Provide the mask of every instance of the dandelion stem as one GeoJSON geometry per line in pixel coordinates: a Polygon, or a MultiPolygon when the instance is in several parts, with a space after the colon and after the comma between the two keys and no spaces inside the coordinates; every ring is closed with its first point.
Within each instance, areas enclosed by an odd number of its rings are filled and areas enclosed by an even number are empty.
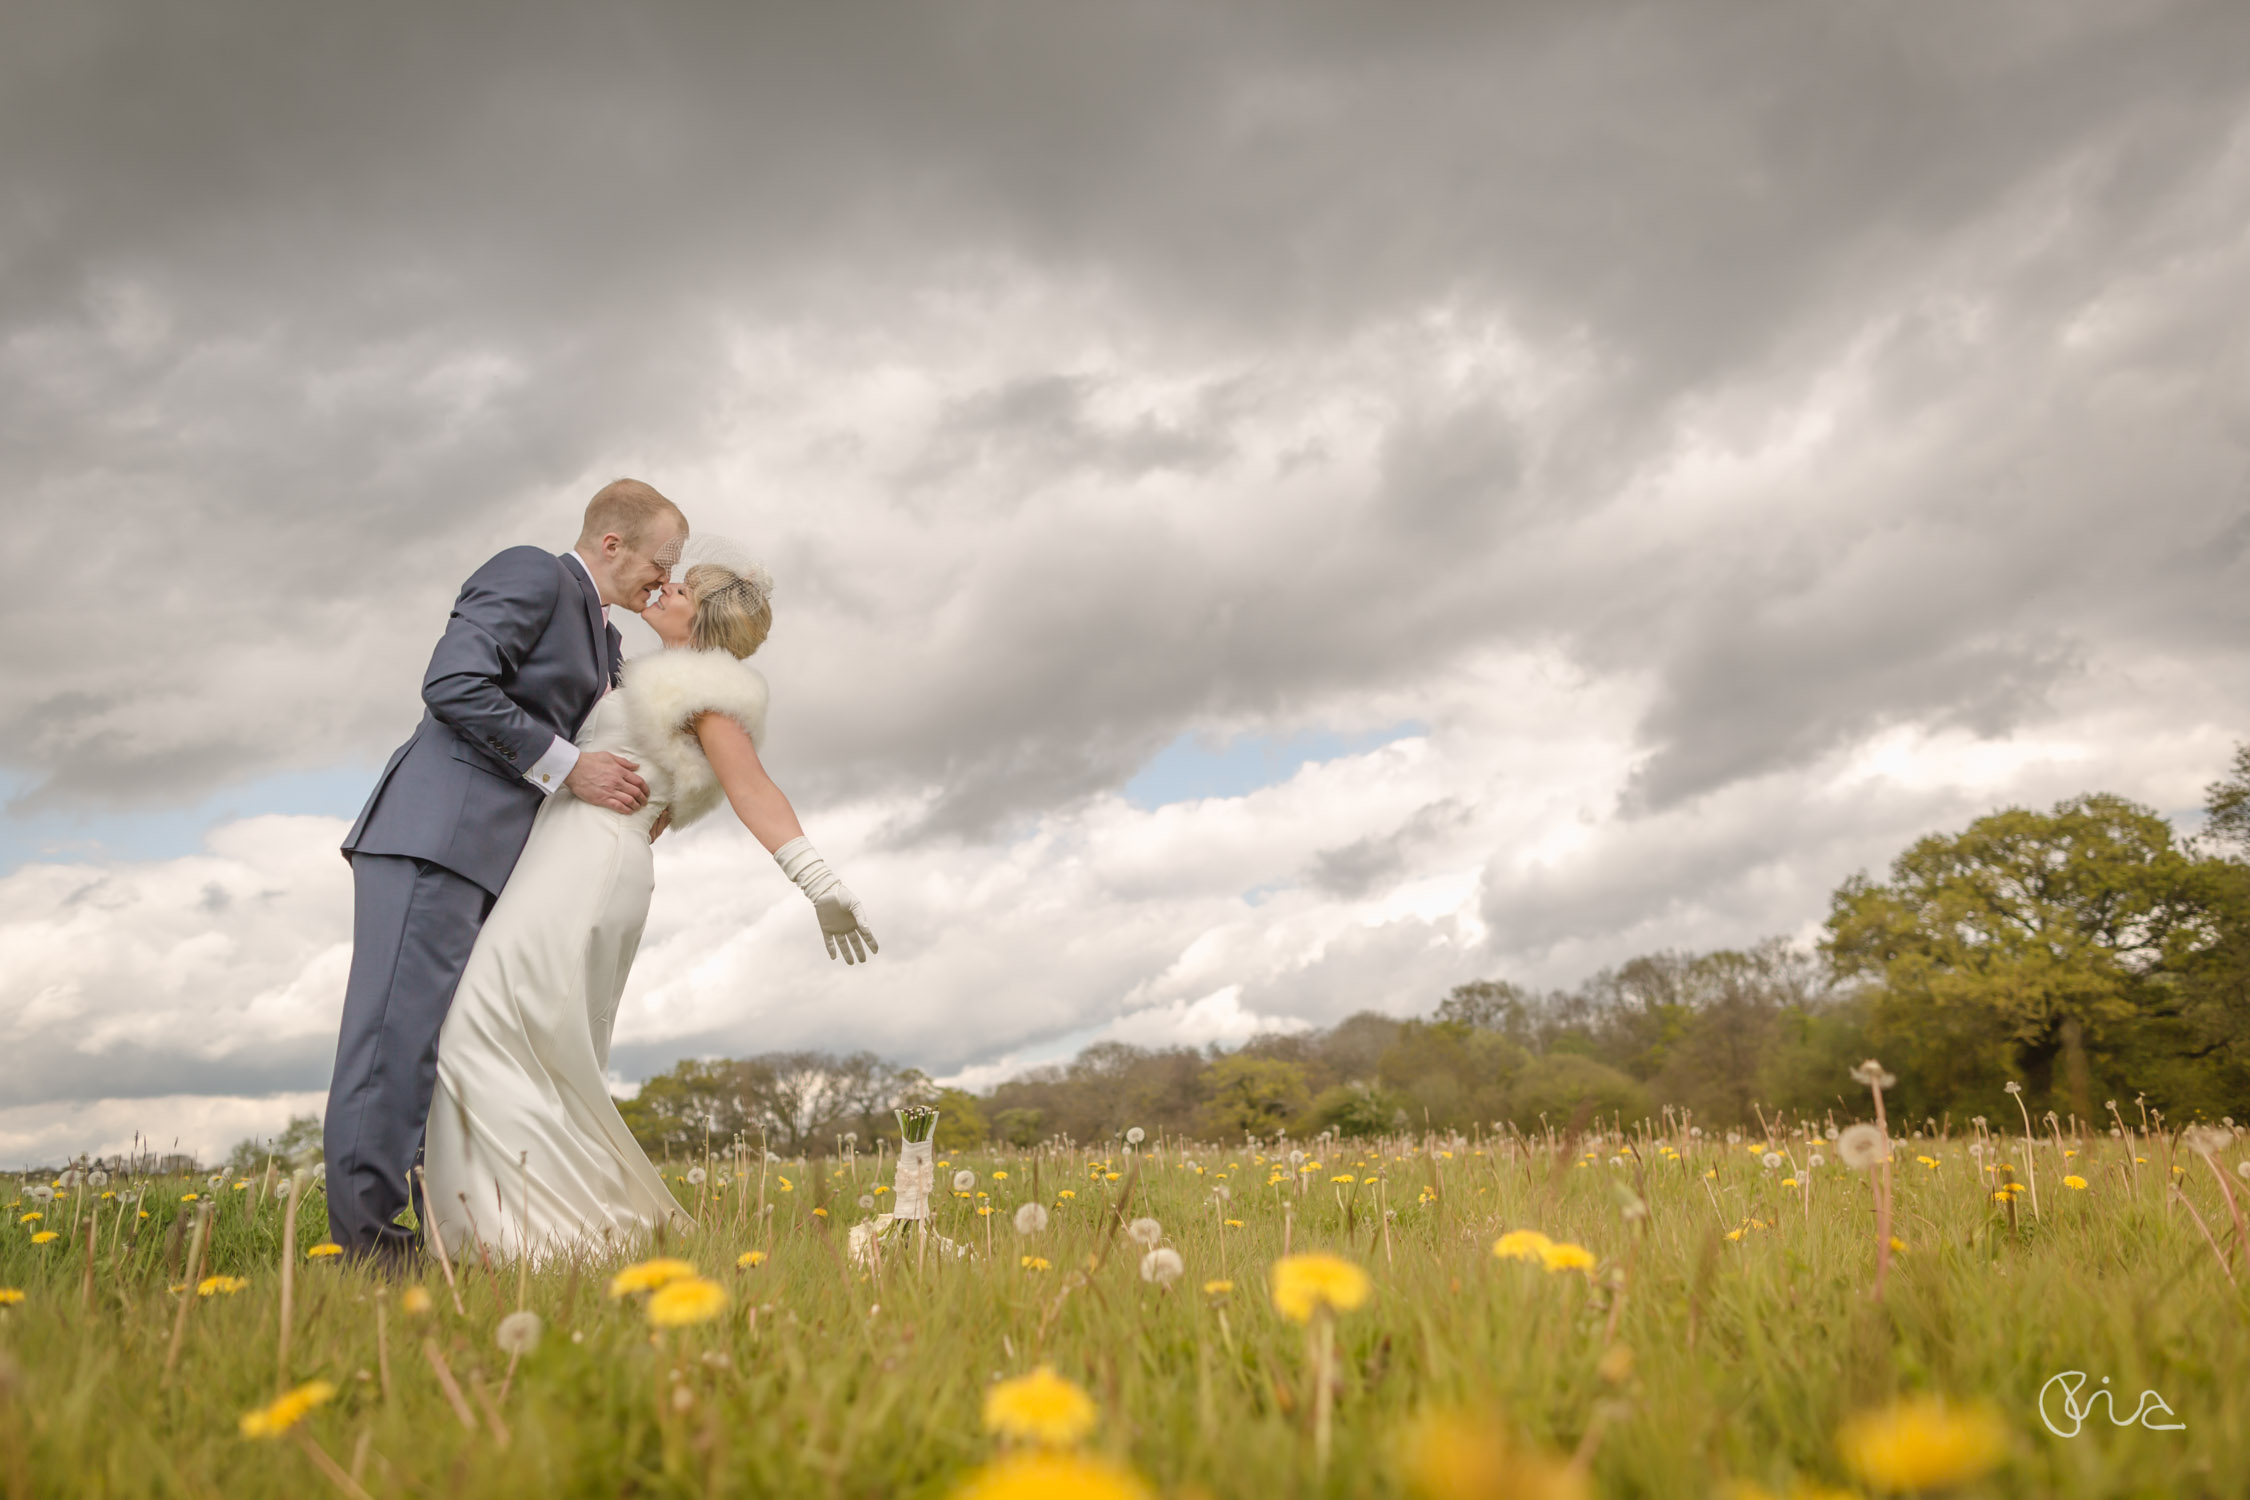
{"type": "Polygon", "coordinates": [[[372,1500],[371,1496],[332,1458],[302,1426],[295,1428],[293,1434],[315,1466],[340,1492],[354,1500],[372,1500]]]}
{"type": "Polygon", "coordinates": [[[1327,1307],[1323,1306],[1316,1311],[1311,1330],[1314,1348],[1313,1369],[1315,1388],[1313,1393],[1315,1462],[1317,1475],[1325,1476],[1329,1462],[1332,1432],[1333,1379],[1331,1369],[1333,1358],[1333,1316],[1327,1307]]]}
{"type": "Polygon", "coordinates": [[[210,1216],[209,1203],[198,1204],[195,1224],[190,1238],[185,1285],[164,1367],[161,1384],[168,1385],[179,1354],[190,1310],[197,1299],[196,1286],[201,1266],[204,1239],[210,1216]]]}
{"type": "Polygon", "coordinates": [[[285,1205],[280,1273],[280,1299],[276,1386],[277,1395],[289,1390],[290,1347],[292,1338],[296,1223],[305,1188],[306,1173],[300,1170],[292,1174],[289,1202],[285,1205]]]}
{"type": "Polygon", "coordinates": [[[464,1428],[473,1433],[477,1428],[477,1421],[434,1338],[425,1336],[423,1347],[426,1359],[437,1376],[442,1390],[464,1428]]]}
{"type": "Polygon", "coordinates": [[[387,1307],[383,1295],[378,1291],[375,1302],[377,1358],[378,1371],[382,1395],[386,1405],[392,1401],[392,1378],[387,1342],[387,1307]]]}
{"type": "Polygon", "coordinates": [[[411,1172],[421,1187],[420,1197],[425,1218],[422,1228],[425,1240],[434,1248],[458,1315],[465,1318],[466,1314],[458,1289],[443,1235],[435,1219],[427,1192],[426,1177],[421,1177],[421,1167],[414,1167],[411,1172]]]}

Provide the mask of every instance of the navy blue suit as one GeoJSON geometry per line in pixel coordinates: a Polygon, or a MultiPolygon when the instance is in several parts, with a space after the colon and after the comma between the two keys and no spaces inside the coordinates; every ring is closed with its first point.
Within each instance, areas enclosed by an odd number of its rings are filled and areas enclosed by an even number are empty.
{"type": "Polygon", "coordinates": [[[528,546],[495,555],[463,585],[424,678],[422,721],[389,762],[342,848],[355,876],[354,947],[324,1130],[331,1237],[354,1253],[403,1254],[412,1236],[391,1221],[408,1202],[407,1174],[418,1153],[434,1086],[437,1036],[482,922],[520,855],[545,792],[524,777],[559,736],[571,740],[619,669],[619,635],[604,623],[600,595],[577,562],[528,546]]]}

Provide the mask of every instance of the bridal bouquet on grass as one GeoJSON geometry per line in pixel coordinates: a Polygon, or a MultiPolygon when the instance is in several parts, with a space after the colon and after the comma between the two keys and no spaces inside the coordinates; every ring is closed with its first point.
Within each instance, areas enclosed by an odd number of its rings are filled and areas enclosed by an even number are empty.
{"type": "Polygon", "coordinates": [[[877,1242],[895,1239],[902,1224],[920,1222],[927,1239],[933,1240],[942,1251],[957,1257],[967,1254],[966,1248],[929,1230],[929,1198],[934,1189],[933,1134],[940,1112],[930,1105],[909,1105],[896,1109],[902,1140],[893,1186],[893,1210],[853,1226],[847,1240],[852,1261],[864,1264],[875,1259],[877,1242]]]}

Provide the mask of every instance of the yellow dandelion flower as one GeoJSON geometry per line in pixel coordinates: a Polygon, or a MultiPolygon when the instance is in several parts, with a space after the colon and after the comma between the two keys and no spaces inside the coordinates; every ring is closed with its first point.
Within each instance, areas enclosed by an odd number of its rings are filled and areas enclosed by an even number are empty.
{"type": "Polygon", "coordinates": [[[1058,1191],[1057,1196],[1059,1200],[1068,1200],[1073,1199],[1076,1197],[1074,1190],[1064,1189],[1058,1191]]]}
{"type": "Polygon", "coordinates": [[[246,1180],[244,1181],[238,1181],[233,1184],[233,1190],[239,1192],[246,1191],[250,1185],[246,1180]]]}
{"type": "Polygon", "coordinates": [[[1234,1288],[1234,1283],[1227,1279],[1215,1279],[1204,1282],[1202,1289],[1207,1296],[1220,1296],[1230,1294],[1234,1288]]]}
{"type": "Polygon", "coordinates": [[[1781,1186],[1788,1188],[1795,1188],[1799,1186],[1798,1180],[1794,1177],[1788,1177],[1781,1180],[1781,1186]]]}
{"type": "Polygon", "coordinates": [[[1376,1184],[1379,1180],[1378,1176],[1370,1175],[1362,1178],[1363,1185],[1371,1185],[1376,1184]]]}
{"type": "Polygon", "coordinates": [[[324,1242],[310,1247],[306,1253],[308,1258],[314,1259],[338,1256],[343,1253],[343,1247],[339,1244],[332,1242],[324,1242]]]}
{"type": "Polygon", "coordinates": [[[426,1315],[432,1311],[433,1303],[431,1294],[425,1287],[411,1286],[402,1294],[401,1305],[406,1313],[416,1316],[426,1315]]]}
{"type": "Polygon", "coordinates": [[[1354,1263],[1326,1253],[1315,1252],[1289,1256],[1275,1262],[1272,1269],[1272,1300],[1277,1311],[1293,1321],[1307,1322],[1322,1308],[1348,1312],[1362,1305],[1371,1293],[1371,1283],[1366,1273],[1354,1263]]]}
{"type": "Polygon", "coordinates": [[[640,1292],[656,1290],[674,1281],[694,1277],[697,1271],[691,1263],[675,1258],[657,1258],[625,1266],[613,1276],[609,1284],[608,1295],[613,1299],[640,1292]]]}
{"type": "Polygon", "coordinates": [[[1728,1232],[1725,1237],[1730,1241],[1740,1241],[1744,1236],[1745,1231],[1741,1228],[1737,1228],[1728,1232]]]}
{"type": "Polygon", "coordinates": [[[1079,1386],[1056,1374],[1051,1366],[1042,1365],[1026,1375],[997,1383],[986,1390],[981,1408],[985,1430],[1005,1437],[1053,1447],[1069,1446],[1081,1440],[1094,1426],[1098,1415],[1093,1401],[1079,1386]]]}
{"type": "Polygon", "coordinates": [[[2073,1174],[2064,1177],[2063,1182],[2066,1187],[2074,1190],[2083,1191],[2087,1188],[2087,1181],[2081,1176],[2073,1174]]]}
{"type": "Polygon", "coordinates": [[[754,1269],[763,1265],[767,1259],[767,1253],[761,1250],[749,1250],[739,1256],[736,1263],[739,1269],[754,1269]]]}
{"type": "Polygon", "coordinates": [[[184,1203],[198,1201],[200,1195],[191,1192],[183,1195],[179,1201],[184,1203]]]}
{"type": "Polygon", "coordinates": [[[1860,1414],[1846,1421],[1837,1435],[1837,1447],[1846,1464],[1862,1481],[1887,1490],[1932,1490],[1957,1486],[1982,1476],[1999,1464],[2006,1447],[2006,1429],[2000,1418],[1986,1406],[1957,1406],[1927,1394],[1906,1397],[1883,1409],[1860,1414]]]}
{"type": "Polygon", "coordinates": [[[1716,1179],[1719,1175],[1716,1167],[1706,1171],[1704,1175],[1707,1179],[1716,1179]]]}
{"type": "Polygon", "coordinates": [[[1042,1257],[1031,1255],[1025,1255],[1021,1257],[1020,1264],[1022,1268],[1037,1272],[1051,1269],[1051,1262],[1042,1257]]]}
{"type": "Polygon", "coordinates": [[[778,1190],[784,1193],[793,1192],[793,1184],[786,1176],[777,1176],[778,1190]]]}
{"type": "Polygon", "coordinates": [[[1245,1221],[1238,1219],[1227,1219],[1223,1221],[1226,1227],[1241,1228],[1245,1227],[1245,1221]]]}
{"type": "Polygon", "coordinates": [[[57,1231],[43,1230],[34,1233],[30,1238],[30,1242],[35,1245],[43,1245],[55,1241],[60,1237],[57,1231]]]}
{"type": "Polygon", "coordinates": [[[952,1492],[952,1500],[1050,1500],[1057,1496],[1070,1496],[1077,1500],[1154,1500],[1154,1493],[1136,1475],[1107,1461],[1074,1453],[1035,1450],[1009,1454],[977,1471],[952,1492]]]}
{"type": "Polygon", "coordinates": [[[1540,1255],[1541,1263],[1549,1273],[1558,1273],[1569,1270],[1592,1271],[1597,1263],[1593,1254],[1582,1246],[1572,1243],[1554,1243],[1545,1248],[1540,1255]]]}
{"type": "Polygon", "coordinates": [[[326,1380],[315,1380],[290,1391],[269,1404],[244,1414],[239,1421],[239,1430],[244,1437],[277,1437],[298,1423],[311,1409],[333,1399],[338,1389],[326,1380]]]}
{"type": "Polygon", "coordinates": [[[1457,1413],[1430,1413],[1414,1421],[1403,1433],[1399,1454],[1412,1493],[1433,1500],[1460,1500],[1488,1496],[1535,1496],[1545,1500],[1590,1500],[1592,1491],[1586,1478],[1557,1458],[1511,1446],[1494,1424],[1457,1413]]]}
{"type": "Polygon", "coordinates": [[[1895,1235],[1890,1238],[1890,1247],[1893,1252],[1903,1254],[1908,1252],[1910,1246],[1901,1238],[1895,1235]]]}
{"type": "Polygon", "coordinates": [[[25,1299],[25,1294],[21,1289],[13,1288],[0,1288],[0,1306],[11,1306],[21,1304],[25,1299]]]}
{"type": "Polygon", "coordinates": [[[1355,1175],[1349,1172],[1331,1176],[1331,1184],[1340,1184],[1351,1185],[1356,1183],[1357,1179],[1355,1175]]]}
{"type": "Polygon", "coordinates": [[[42,1211],[30,1211],[21,1216],[19,1223],[26,1224],[42,1221],[44,1216],[42,1211]]]}
{"type": "Polygon", "coordinates": [[[1549,1237],[1536,1230],[1517,1230],[1505,1234],[1493,1244],[1492,1253],[1499,1258],[1538,1261],[1553,1243],[1549,1237]]]}
{"type": "Polygon", "coordinates": [[[234,1295],[248,1286],[248,1279],[225,1275],[215,1275],[203,1279],[196,1285],[197,1296],[234,1295]]]}
{"type": "Polygon", "coordinates": [[[1114,1171],[1110,1171],[1103,1174],[1106,1181],[1115,1181],[1119,1180],[1120,1174],[1114,1171]]]}
{"type": "Polygon", "coordinates": [[[667,1282],[651,1296],[646,1313],[651,1324],[658,1327],[678,1327],[706,1322],[722,1313],[730,1301],[729,1294],[719,1284],[697,1276],[690,1276],[667,1282]]]}
{"type": "Polygon", "coordinates": [[[993,1180],[998,1181],[1008,1180],[1009,1174],[1006,1170],[996,1170],[991,1175],[993,1180]]]}

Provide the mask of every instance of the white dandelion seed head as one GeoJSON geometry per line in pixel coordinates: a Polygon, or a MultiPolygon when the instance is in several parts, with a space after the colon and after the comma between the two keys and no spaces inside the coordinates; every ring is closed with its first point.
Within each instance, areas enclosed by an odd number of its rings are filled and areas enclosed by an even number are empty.
{"type": "Polygon", "coordinates": [[[2004,1090],[2011,1095],[2021,1095],[2022,1087],[2018,1081],[2010,1080],[2004,1084],[2004,1090]]]}
{"type": "Polygon", "coordinates": [[[1613,1155],[1609,1160],[1609,1165],[1613,1168],[1623,1168],[1626,1164],[1625,1159],[1621,1156],[1613,1155]]]}
{"type": "Polygon", "coordinates": [[[1973,1125],[1981,1129],[1987,1127],[1988,1123],[1987,1117],[1979,1115],[1974,1117],[1972,1121],[1973,1125]]]}
{"type": "Polygon", "coordinates": [[[511,1313],[502,1319],[496,1329],[495,1342],[502,1352],[515,1356],[529,1354],[538,1346],[543,1330],[543,1323],[538,1314],[527,1309],[511,1313]]]}
{"type": "Polygon", "coordinates": [[[1184,1266],[1180,1253],[1169,1247],[1160,1247],[1149,1251],[1140,1262],[1140,1275],[1144,1281],[1159,1285],[1168,1285],[1182,1274],[1184,1266]]]}
{"type": "Polygon", "coordinates": [[[2195,1125],[2183,1132],[2180,1139],[2183,1146],[2194,1153],[2208,1157],[2231,1143],[2231,1133],[2212,1126],[2195,1125]]]}
{"type": "Polygon", "coordinates": [[[211,1187],[216,1188],[222,1185],[224,1180],[223,1174],[212,1174],[207,1179],[207,1184],[211,1187]]]}
{"type": "Polygon", "coordinates": [[[1225,1183],[1213,1184],[1211,1191],[1214,1198],[1223,1205],[1231,1200],[1231,1191],[1225,1183]]]}
{"type": "Polygon", "coordinates": [[[707,1179],[707,1174],[704,1168],[699,1166],[690,1168],[686,1175],[686,1179],[690,1185],[701,1186],[707,1179]]]}
{"type": "Polygon", "coordinates": [[[1763,1166],[1770,1171],[1782,1166],[1783,1158],[1777,1153],[1769,1151],[1764,1153],[1761,1159],[1763,1166]]]}
{"type": "Polygon", "coordinates": [[[1301,1164],[1306,1158],[1306,1154],[1302,1149],[1292,1148],[1288,1155],[1288,1159],[1292,1165],[1301,1164]]]}
{"type": "Polygon", "coordinates": [[[31,1195],[34,1200],[42,1202],[51,1201],[54,1196],[54,1190],[47,1184],[41,1183],[33,1186],[30,1190],[31,1195]]]}
{"type": "Polygon", "coordinates": [[[2114,1138],[2121,1138],[2122,1130],[2118,1127],[2114,1126],[2110,1128],[2109,1134],[2114,1138]]]}
{"type": "Polygon", "coordinates": [[[859,1137],[857,1131],[847,1131],[843,1133],[842,1138],[847,1145],[855,1145],[859,1137]]]}
{"type": "Polygon", "coordinates": [[[287,1197],[293,1190],[294,1184],[292,1178],[280,1178],[275,1185],[275,1192],[277,1197],[287,1197]]]}
{"type": "Polygon", "coordinates": [[[973,1189],[976,1181],[976,1174],[972,1171],[963,1169],[955,1172],[952,1179],[953,1189],[958,1192],[966,1192],[973,1189]]]}
{"type": "Polygon", "coordinates": [[[1815,1168],[1825,1165],[1826,1159],[1822,1153],[1814,1152],[1808,1158],[1809,1166],[1815,1168]]]}
{"type": "Polygon", "coordinates": [[[1885,1070],[1878,1060],[1870,1058],[1850,1069],[1850,1076],[1863,1086],[1888,1088],[1898,1081],[1885,1070]]]}
{"type": "Polygon", "coordinates": [[[1155,1247],[1162,1237],[1162,1227],[1158,1220],[1148,1217],[1141,1217],[1131,1221],[1127,1228],[1128,1237],[1145,1247],[1155,1247]]]}
{"type": "Polygon", "coordinates": [[[109,1175],[105,1170],[95,1169],[88,1174],[88,1180],[91,1185],[98,1188],[106,1185],[110,1179],[109,1175]]]}
{"type": "Polygon", "coordinates": [[[1839,1157],[1846,1166],[1854,1170],[1864,1170],[1880,1163],[1889,1156],[1889,1143],[1883,1131],[1874,1125],[1862,1122],[1848,1127],[1839,1133],[1836,1142],[1839,1157]]]}
{"type": "Polygon", "coordinates": [[[1019,1235],[1028,1236],[1043,1232],[1049,1225],[1049,1213],[1045,1206],[1037,1202],[1025,1202],[1019,1206],[1014,1215],[1014,1227],[1019,1235]]]}
{"type": "Polygon", "coordinates": [[[1125,1133],[1125,1141],[1131,1145],[1137,1145],[1145,1141],[1145,1131],[1140,1127],[1136,1126],[1128,1129],[1125,1133]]]}
{"type": "Polygon", "coordinates": [[[1701,1127],[1691,1126],[1689,1130],[1690,1137],[1698,1139],[1702,1137],[1704,1133],[1701,1127]]]}
{"type": "Polygon", "coordinates": [[[2236,1168],[2238,1175],[2246,1179],[2250,1179],[2250,1159],[2246,1159],[2237,1163],[2236,1168]]]}
{"type": "Polygon", "coordinates": [[[857,1200],[857,1206],[863,1210],[873,1209],[874,1204],[873,1195],[863,1193],[857,1200]]]}

